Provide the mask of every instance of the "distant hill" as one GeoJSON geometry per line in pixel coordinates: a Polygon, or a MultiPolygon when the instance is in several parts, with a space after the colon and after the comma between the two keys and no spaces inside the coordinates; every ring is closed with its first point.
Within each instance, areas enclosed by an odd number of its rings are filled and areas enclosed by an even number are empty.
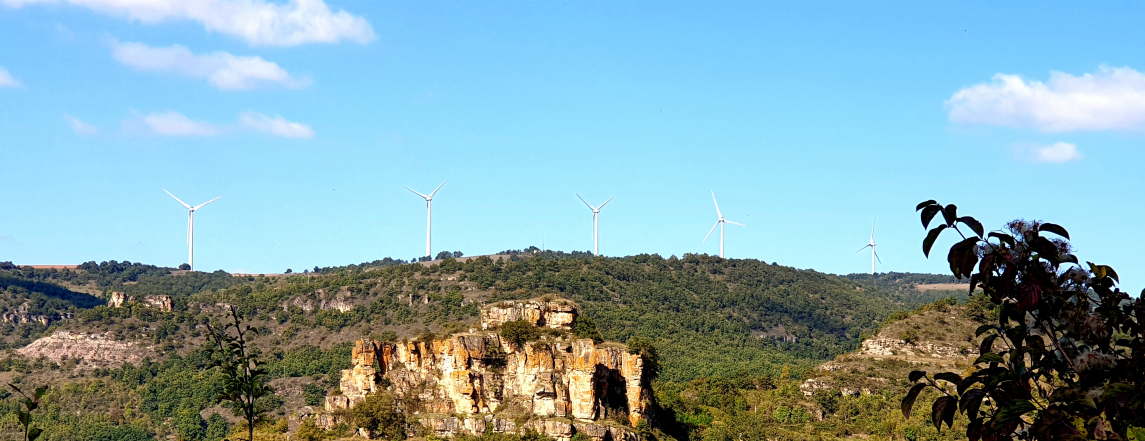
{"type": "MultiPolygon", "coordinates": [[[[724,395],[736,397],[762,385],[752,378],[787,384],[811,376],[822,362],[859,349],[862,335],[871,335],[920,306],[948,296],[966,296],[956,291],[918,290],[916,286],[953,282],[948,278],[924,274],[832,275],[747,259],[726,259],[705,255],[664,258],[655,254],[614,258],[530,249],[506,251],[497,255],[414,263],[391,259],[268,277],[180,271],[131,262],[87,263],[73,269],[0,268],[0,280],[7,280],[0,306],[10,310],[26,304],[58,317],[45,325],[41,322],[0,323],[0,380],[33,383],[97,382],[103,386],[69,392],[74,408],[62,405],[61,417],[75,411],[103,422],[110,411],[127,406],[136,420],[118,418],[158,436],[182,436],[177,427],[158,422],[197,417],[218,392],[218,376],[208,371],[202,346],[205,323],[218,318],[225,305],[236,305],[260,332],[254,343],[266,356],[266,368],[284,395],[278,412],[287,416],[309,401],[301,393],[320,396],[335,391],[341,371],[348,367],[351,342],[364,337],[387,342],[475,328],[480,305],[507,299],[566,298],[580,305],[584,320],[593,324],[605,340],[625,342],[637,336],[652,342],[658,350],[661,366],[656,395],[680,398],[678,410],[695,414],[671,416],[668,421],[693,421],[677,428],[664,427],[678,437],[715,428],[703,422],[713,413],[685,403],[690,385],[717,384],[724,395]],[[141,300],[147,295],[171,296],[171,312],[141,300]],[[136,298],[117,307],[107,304],[111,292],[125,292],[119,298],[136,298]],[[126,394],[122,403],[99,394],[126,394]],[[748,383],[720,383],[731,378],[745,378],[748,383]],[[33,340],[51,334],[50,338],[28,347],[33,340]]],[[[59,420],[57,429],[63,433],[88,422],[59,420]]],[[[789,401],[793,404],[805,402],[796,387],[789,401]]],[[[810,425],[805,415],[791,420],[810,425]]]]}

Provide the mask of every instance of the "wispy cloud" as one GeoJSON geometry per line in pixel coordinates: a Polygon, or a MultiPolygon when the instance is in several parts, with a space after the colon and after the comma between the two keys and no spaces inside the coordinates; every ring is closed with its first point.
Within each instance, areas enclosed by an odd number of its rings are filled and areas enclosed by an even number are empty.
{"type": "Polygon", "coordinates": [[[213,136],[221,134],[221,130],[211,123],[193,120],[176,111],[167,111],[169,112],[151,114],[142,116],[141,120],[152,133],[165,136],[213,136]]]}
{"type": "Polygon", "coordinates": [[[18,87],[22,85],[19,81],[15,78],[4,68],[0,66],[0,87],[18,87]]]}
{"type": "Polygon", "coordinates": [[[257,112],[249,111],[240,115],[239,120],[241,126],[249,129],[282,137],[291,138],[311,138],[315,136],[315,132],[308,125],[287,120],[281,116],[275,115],[273,118],[257,112]]]}
{"type": "Polygon", "coordinates": [[[117,61],[141,71],[162,72],[172,73],[195,78],[204,78],[214,87],[224,90],[245,90],[268,84],[275,84],[292,88],[303,87],[309,84],[309,80],[301,80],[293,77],[276,63],[267,61],[257,56],[236,56],[226,52],[218,52],[196,55],[182,45],[173,45],[169,47],[155,48],[139,43],[112,41],[112,55],[117,61]]]}
{"type": "Polygon", "coordinates": [[[216,136],[245,131],[252,131],[287,138],[313,138],[316,132],[306,124],[290,121],[278,115],[270,117],[261,113],[250,111],[240,114],[236,123],[218,124],[202,121],[194,120],[176,111],[138,115],[123,121],[126,128],[142,126],[145,132],[161,136],[190,137],[216,136]]]}
{"type": "Polygon", "coordinates": [[[1079,160],[1084,157],[1075,144],[1063,142],[1058,142],[1050,145],[1028,144],[1017,145],[1013,147],[1015,155],[1018,159],[1026,161],[1046,163],[1064,163],[1079,160]]]}
{"type": "Polygon", "coordinates": [[[1052,72],[1047,83],[1034,80],[1027,81],[1016,75],[996,74],[992,82],[975,85],[958,91],[946,103],[950,109],[950,120],[954,122],[1032,128],[1046,132],[1121,130],[1145,130],[1145,75],[1128,67],[1117,68],[1101,67],[1096,73],[1075,76],[1060,72],[1052,72]]]}
{"type": "Polygon", "coordinates": [[[365,18],[353,15],[343,10],[333,11],[321,0],[291,0],[283,4],[260,0],[0,0],[0,4],[12,8],[20,8],[27,5],[66,3],[111,16],[149,24],[178,20],[198,21],[206,30],[244,39],[248,44],[260,46],[293,46],[310,43],[336,43],[344,41],[367,43],[375,39],[374,31],[365,18]]]}
{"type": "Polygon", "coordinates": [[[73,131],[78,134],[90,136],[95,135],[99,133],[99,129],[94,126],[69,115],[66,114],[62,117],[66,120],[73,131]]]}

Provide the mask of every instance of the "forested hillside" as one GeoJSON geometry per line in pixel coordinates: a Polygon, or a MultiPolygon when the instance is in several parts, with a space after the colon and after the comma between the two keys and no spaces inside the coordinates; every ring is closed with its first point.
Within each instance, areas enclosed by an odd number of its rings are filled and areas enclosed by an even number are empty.
{"type": "Polygon", "coordinates": [[[206,323],[217,319],[224,305],[236,305],[261,332],[255,342],[279,391],[273,414],[283,418],[335,389],[340,371],[348,365],[349,342],[367,335],[380,340],[423,339],[435,333],[459,331],[475,326],[479,305],[500,300],[551,296],[572,300],[606,340],[624,342],[637,338],[652,342],[659,352],[659,390],[669,391],[700,379],[747,377],[797,380],[824,360],[857,348],[862,335],[873,333],[891,316],[933,301],[933,295],[912,290],[900,281],[928,281],[927,275],[896,275],[894,286],[853,276],[843,277],[751,260],[724,259],[705,255],[664,258],[652,254],[610,259],[532,249],[499,255],[407,264],[393,259],[277,276],[234,276],[224,273],[194,273],[126,262],[87,263],[76,270],[0,269],[0,281],[7,281],[2,307],[11,312],[26,304],[41,312],[59,316],[49,322],[3,323],[0,329],[8,348],[0,358],[0,380],[29,384],[52,383],[51,400],[89,402],[92,415],[59,413],[47,439],[65,440],[83,426],[117,427],[127,425],[152,435],[178,435],[188,439],[210,439],[229,424],[211,415],[231,416],[211,402],[219,386],[201,351],[206,323]],[[117,365],[60,356],[27,346],[33,339],[61,330],[100,334],[115,341],[133,342],[132,353],[140,361],[117,365]],[[106,295],[114,291],[134,296],[169,295],[174,300],[170,313],[136,301],[117,308],[106,306],[106,295]],[[86,385],[79,389],[61,388],[64,384],[86,385]]]}

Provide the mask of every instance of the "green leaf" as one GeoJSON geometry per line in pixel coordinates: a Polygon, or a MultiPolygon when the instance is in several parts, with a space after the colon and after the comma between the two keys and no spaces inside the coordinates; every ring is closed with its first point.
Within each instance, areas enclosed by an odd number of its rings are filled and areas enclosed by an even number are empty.
{"type": "Polygon", "coordinates": [[[920,210],[928,206],[932,205],[936,205],[938,203],[934,200],[928,200],[918,204],[916,207],[916,211],[920,210]]]}
{"type": "Polygon", "coordinates": [[[989,324],[985,324],[978,327],[975,332],[975,336],[979,336],[985,332],[995,328],[994,327],[994,326],[989,324]]]}
{"type": "Polygon", "coordinates": [[[974,362],[974,364],[985,363],[995,363],[1004,364],[1005,362],[1002,356],[992,352],[990,353],[984,353],[977,358],[974,362]]]}
{"type": "Polygon", "coordinates": [[[917,383],[908,392],[908,393],[903,399],[901,403],[901,409],[905,419],[909,419],[911,414],[914,403],[920,393],[927,385],[924,383],[917,383]]]}
{"type": "Polygon", "coordinates": [[[909,381],[913,383],[918,381],[918,380],[926,375],[926,371],[920,371],[917,370],[910,372],[908,376],[909,380],[909,381]]]}
{"type": "Polygon", "coordinates": [[[39,386],[41,387],[36,388],[34,396],[34,401],[39,401],[41,397],[45,394],[48,389],[48,388],[44,386],[39,386]]]}
{"type": "Polygon", "coordinates": [[[1036,410],[1036,408],[1030,401],[1022,399],[1016,399],[999,406],[999,410],[995,415],[993,421],[996,424],[1002,424],[1018,418],[1031,411],[1036,410]]]}
{"type": "Polygon", "coordinates": [[[944,372],[942,373],[938,373],[934,375],[935,380],[941,380],[946,381],[952,384],[957,388],[960,388],[962,381],[962,377],[952,372],[944,372]]]}
{"type": "Polygon", "coordinates": [[[998,336],[996,335],[991,335],[985,338],[980,345],[980,354],[990,353],[992,349],[994,342],[998,336]]]}
{"type": "Polygon", "coordinates": [[[1097,265],[1091,262],[1086,262],[1089,266],[1091,271],[1095,277],[1100,278],[1110,277],[1116,282],[1120,283],[1117,275],[1113,268],[1106,265],[1097,265]]]}
{"type": "Polygon", "coordinates": [[[957,216],[957,207],[953,204],[948,204],[942,211],[945,221],[948,226],[953,226],[958,217],[957,216]]]}
{"type": "Polygon", "coordinates": [[[941,433],[942,422],[946,422],[948,426],[952,428],[954,415],[958,407],[956,398],[949,396],[944,396],[937,399],[932,406],[932,420],[937,430],[941,433]]]}
{"type": "Polygon", "coordinates": [[[972,275],[973,271],[979,260],[977,246],[979,238],[972,237],[964,240],[954,245],[948,254],[948,260],[952,273],[959,278],[966,278],[972,275]]]}
{"type": "Polygon", "coordinates": [[[1128,437],[1131,441],[1145,441],[1145,428],[1130,426],[1127,431],[1128,437]]]}
{"type": "Polygon", "coordinates": [[[1051,223],[1044,223],[1039,226],[1039,231],[1046,232],[1050,232],[1066,238],[1067,240],[1071,239],[1068,233],[1064,228],[1059,225],[1051,223]]]}
{"type": "Polygon", "coordinates": [[[1016,242],[1013,236],[1007,234],[995,232],[988,233],[988,237],[991,237],[999,239],[999,241],[1006,244],[1011,247],[1014,247],[1016,242]]]}
{"type": "Polygon", "coordinates": [[[933,205],[934,206],[929,206],[924,209],[921,214],[921,220],[924,228],[928,228],[929,224],[937,213],[941,211],[941,206],[933,205]]]}
{"type": "Polygon", "coordinates": [[[945,225],[941,225],[929,231],[926,238],[924,239],[923,246],[924,255],[929,258],[929,253],[933,247],[934,243],[944,229],[948,227],[945,225]]]}
{"type": "Polygon", "coordinates": [[[38,428],[33,428],[28,431],[28,435],[27,437],[28,441],[34,441],[41,435],[42,431],[42,429],[38,428]]]}
{"type": "Polygon", "coordinates": [[[969,216],[965,216],[957,219],[957,220],[965,225],[975,232],[979,237],[984,237],[984,229],[981,223],[974,218],[969,216]]]}
{"type": "Polygon", "coordinates": [[[982,389],[971,389],[963,394],[959,405],[962,412],[966,414],[968,418],[972,420],[976,419],[982,401],[985,395],[985,391],[982,389]]]}
{"type": "Polygon", "coordinates": [[[25,427],[29,425],[31,415],[27,412],[20,411],[18,414],[18,421],[19,421],[21,425],[25,426],[25,427]]]}

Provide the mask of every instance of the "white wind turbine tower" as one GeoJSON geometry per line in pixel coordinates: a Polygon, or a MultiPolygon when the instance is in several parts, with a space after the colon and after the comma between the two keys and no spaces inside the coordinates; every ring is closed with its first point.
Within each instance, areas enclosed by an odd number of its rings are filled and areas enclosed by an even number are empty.
{"type": "Polygon", "coordinates": [[[730,221],[725,219],[720,211],[713,190],[712,195],[714,204],[717,211],[718,219],[716,223],[705,238],[703,242],[704,244],[718,225],[720,229],[720,251],[719,255],[722,259],[724,256],[724,224],[728,223],[741,226],[745,226],[745,225],[730,221]]]}
{"type": "Polygon", "coordinates": [[[594,250],[594,255],[599,256],[599,251],[598,247],[599,243],[598,238],[598,216],[601,208],[613,199],[612,197],[598,207],[594,207],[578,195],[576,196],[592,210],[593,216],[593,228],[594,250]]]}
{"type": "Polygon", "coordinates": [[[874,233],[875,224],[873,220],[870,239],[868,244],[857,251],[860,252],[868,247],[871,248],[871,274],[874,275],[876,270],[876,259],[880,264],[882,259],[878,258],[876,250],[877,244],[873,237],[874,233]]]}
{"type": "Polygon", "coordinates": [[[427,196],[407,187],[403,186],[403,187],[423,198],[427,204],[427,227],[426,250],[426,256],[431,258],[431,242],[432,208],[432,201],[433,197],[436,193],[447,181],[443,181],[436,189],[427,196]]]}
{"type": "Polygon", "coordinates": [[[189,251],[188,264],[192,271],[194,267],[193,256],[194,247],[193,242],[193,218],[194,212],[200,209],[206,205],[222,197],[220,196],[201,204],[193,207],[185,203],[169,192],[166,189],[162,190],[188,209],[187,240],[189,247],[189,251]]]}

